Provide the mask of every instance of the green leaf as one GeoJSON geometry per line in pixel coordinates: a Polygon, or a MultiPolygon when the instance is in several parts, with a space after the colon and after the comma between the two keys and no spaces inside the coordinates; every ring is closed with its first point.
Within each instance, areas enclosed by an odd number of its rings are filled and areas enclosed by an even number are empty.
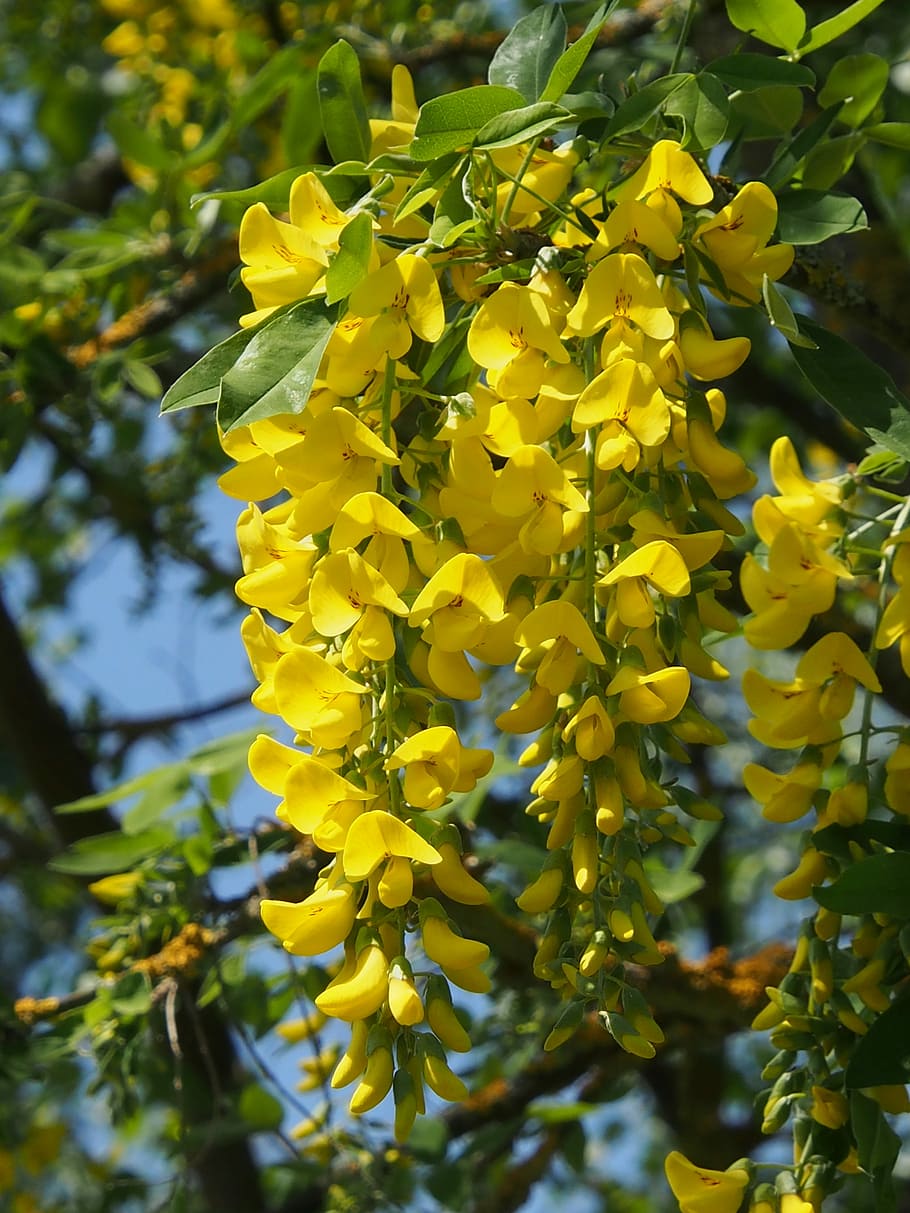
{"type": "Polygon", "coordinates": [[[801,334],[793,312],[786,298],[768,275],[764,273],[763,278],[762,293],[770,323],[792,344],[812,348],[813,343],[801,334]]]}
{"type": "Polygon", "coordinates": [[[317,68],[317,89],[320,117],[326,143],[334,161],[338,163],[349,160],[364,161],[369,159],[371,143],[370,129],[363,92],[359,62],[355,51],[345,40],[339,39],[321,58],[317,68]]]}
{"type": "Polygon", "coordinates": [[[896,1001],[872,1023],[866,1035],[859,1039],[854,1048],[845,1075],[846,1086],[855,1088],[906,1083],[910,1078],[910,999],[903,997],[896,1001]]]}
{"type": "Polygon", "coordinates": [[[745,92],[751,92],[770,85],[787,85],[797,87],[813,87],[816,78],[814,72],[805,65],[763,54],[743,53],[724,57],[708,64],[708,70],[730,87],[745,92]]]}
{"type": "Polygon", "coordinates": [[[573,115],[563,107],[549,103],[537,103],[498,115],[487,122],[477,134],[474,145],[478,149],[502,148],[529,141],[557,128],[560,124],[573,120],[573,115]]]}
{"type": "Polygon", "coordinates": [[[901,1147],[901,1140],[888,1124],[878,1102],[854,1090],[850,1096],[850,1125],[857,1144],[857,1161],[862,1170],[873,1176],[873,1203],[876,1213],[894,1213],[896,1206],[892,1179],[893,1169],[901,1147]]]}
{"type": "Polygon", "coordinates": [[[778,197],[779,210],[778,233],[781,241],[799,245],[816,244],[836,235],[868,229],[868,221],[864,210],[859,201],[852,196],[807,189],[787,191],[778,197]]]}
{"type": "Polygon", "coordinates": [[[893,852],[868,856],[843,871],[832,885],[815,887],[813,894],[820,905],[837,913],[856,915],[882,913],[905,919],[910,918],[910,852],[893,852]]]}
{"type": "Polygon", "coordinates": [[[517,90],[497,85],[481,85],[430,99],[421,107],[410,152],[413,159],[420,161],[432,160],[470,145],[478,131],[496,115],[524,107],[524,97],[517,90]]]}
{"type": "Polygon", "coordinates": [[[238,1101],[238,1111],[243,1120],[255,1131],[273,1131],[279,1128],[284,1118],[284,1109],[280,1101],[260,1084],[254,1082],[246,1085],[241,1092],[238,1101]]]}
{"type": "Polygon", "coordinates": [[[238,190],[216,190],[193,195],[190,206],[195,207],[211,199],[219,200],[230,203],[236,203],[245,208],[257,202],[261,202],[271,209],[287,210],[291,186],[299,176],[312,169],[307,165],[300,165],[282,171],[253,186],[238,190]]]}
{"type": "Polygon", "coordinates": [[[581,37],[564,51],[554,65],[544,90],[540,95],[540,100],[558,102],[571,87],[594,45],[602,27],[620,0],[610,0],[595,11],[581,37]]]}
{"type": "Polygon", "coordinates": [[[444,1158],[449,1139],[449,1131],[444,1121],[438,1117],[418,1117],[408,1137],[408,1150],[420,1161],[428,1163],[438,1163],[444,1158]]]}
{"type": "Polygon", "coordinates": [[[489,66],[488,84],[505,86],[517,90],[529,104],[540,98],[566,46],[566,22],[561,10],[555,5],[538,7],[517,22],[498,48],[489,66]]]}
{"type": "Polygon", "coordinates": [[[817,145],[837,119],[841,106],[837,105],[826,110],[778,151],[764,176],[764,181],[773,191],[777,191],[793,177],[798,167],[813,148],[817,145]]]}
{"type": "Polygon", "coordinates": [[[908,472],[908,462],[875,443],[857,466],[856,471],[857,475],[893,482],[903,481],[908,472]]]}
{"type": "Polygon", "coordinates": [[[887,372],[842,338],[828,331],[801,314],[798,318],[800,330],[812,339],[817,348],[813,350],[793,348],[793,355],[802,373],[817,392],[852,424],[903,458],[910,460],[910,401],[900,392],[887,372]]]}
{"type": "Polygon", "coordinates": [[[815,147],[806,158],[800,175],[800,179],[804,188],[828,192],[849,171],[858,152],[867,141],[865,130],[827,139],[815,147]]]}
{"type": "Polygon", "coordinates": [[[124,378],[139,394],[151,400],[160,398],[162,394],[162,385],[159,377],[152,367],[146,363],[136,360],[130,360],[124,363],[124,378]]]}
{"type": "Polygon", "coordinates": [[[210,840],[200,834],[192,834],[184,840],[182,848],[184,858],[191,872],[198,877],[205,875],[212,867],[212,846],[210,840]]]}
{"type": "Polygon", "coordinates": [[[836,62],[818,96],[818,102],[825,108],[844,101],[838,120],[852,127],[858,127],[872,112],[879,100],[888,82],[890,70],[888,63],[880,56],[870,53],[844,56],[836,62]]]}
{"type": "Polygon", "coordinates": [[[796,51],[806,30],[806,16],[801,6],[794,0],[726,0],[727,15],[731,23],[739,30],[751,34],[759,40],[792,53],[796,51]]]}
{"type": "Polygon", "coordinates": [[[452,153],[432,162],[426,167],[404,195],[395,212],[394,219],[397,223],[435,199],[445,187],[453,173],[460,165],[463,158],[457,153],[452,153]]]}
{"type": "Polygon", "coordinates": [[[834,16],[812,27],[806,41],[798,48],[802,56],[826,45],[852,28],[878,7],[884,0],[855,0],[855,2],[834,16]]]}
{"type": "Polygon", "coordinates": [[[132,796],[139,792],[152,788],[161,781],[169,779],[174,773],[184,772],[189,768],[186,759],[173,763],[161,765],[103,791],[96,793],[56,806],[54,812],[61,815],[105,807],[132,796]]]}
{"type": "Polygon", "coordinates": [[[172,384],[163,397],[160,412],[164,413],[217,402],[222,378],[238,360],[254,338],[270,323],[275,319],[273,315],[260,325],[239,331],[220,343],[207,353],[172,384]]]}
{"type": "Polygon", "coordinates": [[[743,92],[731,99],[731,107],[742,128],[742,138],[746,140],[776,137],[782,134],[790,134],[798,123],[803,111],[804,101],[800,88],[788,85],[770,85],[747,93],[743,92]]]}
{"type": "Polygon", "coordinates": [[[230,125],[233,130],[243,130],[253,122],[300,77],[305,68],[304,49],[298,44],[291,44],[272,54],[266,61],[264,66],[252,76],[231,104],[230,125]]]}
{"type": "Polygon", "coordinates": [[[465,178],[469,163],[465,158],[440,196],[434,211],[434,217],[429,233],[429,240],[445,248],[453,232],[464,230],[464,224],[470,225],[475,217],[465,194],[465,178]]]}
{"type": "Polygon", "coordinates": [[[205,743],[190,754],[186,762],[195,775],[211,776],[229,768],[239,762],[245,763],[249,747],[255,738],[264,731],[259,727],[235,732],[205,743]]]}
{"type": "Polygon", "coordinates": [[[181,801],[185,795],[190,785],[188,766],[181,764],[174,764],[157,771],[155,781],[149,784],[137,801],[122,817],[122,828],[124,833],[134,835],[140,833],[159,820],[162,815],[181,801]]]}
{"type": "Polygon", "coordinates": [[[672,94],[694,78],[691,73],[678,73],[659,78],[645,86],[619,105],[606,127],[605,138],[609,139],[628,132],[640,130],[647,120],[659,111],[672,94]]]}
{"type": "Polygon", "coordinates": [[[117,831],[97,835],[77,841],[59,856],[49,861],[48,865],[52,870],[72,875],[87,876],[101,876],[130,870],[143,860],[169,846],[174,840],[173,831],[163,826],[157,826],[134,835],[127,835],[117,831]]]}
{"type": "Polygon", "coordinates": [[[701,151],[709,150],[722,141],[729,121],[730,108],[725,88],[718,78],[705,71],[687,81],[668,98],[664,107],[665,113],[681,117],[684,123],[683,148],[701,151]]]}
{"type": "Polygon", "coordinates": [[[152,1006],[151,988],[148,980],[141,972],[131,972],[118,979],[109,992],[110,1007],[118,1016],[138,1016],[146,1014],[152,1006]]]}
{"type": "Polygon", "coordinates": [[[260,329],[222,380],[217,412],[218,424],[225,433],[238,426],[281,413],[300,413],[305,408],[322,356],[336,323],[334,313],[321,298],[303,300],[260,329]]]}
{"type": "Polygon", "coordinates": [[[902,122],[891,121],[873,124],[863,129],[863,133],[867,138],[884,145],[910,151],[910,122],[902,122]]]}
{"type": "Polygon", "coordinates": [[[578,1120],[591,1113],[598,1111],[602,1108],[601,1104],[576,1101],[576,1102],[558,1104],[538,1102],[531,1103],[526,1110],[526,1116],[537,1120],[543,1125],[558,1125],[578,1120]]]}
{"type": "Polygon", "coordinates": [[[813,844],[818,850],[852,862],[851,843],[857,843],[866,850],[870,841],[880,842],[895,850],[910,850],[910,825],[897,820],[881,820],[868,817],[863,823],[850,827],[834,824],[813,833],[813,844]]]}
{"type": "Polygon", "coordinates": [[[299,164],[315,157],[322,137],[321,131],[313,119],[319,104],[316,69],[309,69],[298,73],[298,77],[290,88],[283,112],[281,124],[281,141],[286,160],[291,164],[299,164]]]}
{"type": "Polygon", "coordinates": [[[123,156],[143,166],[163,172],[172,170],[179,160],[175,152],[163,146],[148,130],[133,123],[119,110],[110,114],[107,120],[108,129],[123,156]]]}
{"type": "Polygon", "coordinates": [[[359,212],[340,232],[338,251],[332,259],[325,276],[326,300],[330,305],[347,297],[366,275],[373,247],[372,218],[367,212],[359,212]]]}

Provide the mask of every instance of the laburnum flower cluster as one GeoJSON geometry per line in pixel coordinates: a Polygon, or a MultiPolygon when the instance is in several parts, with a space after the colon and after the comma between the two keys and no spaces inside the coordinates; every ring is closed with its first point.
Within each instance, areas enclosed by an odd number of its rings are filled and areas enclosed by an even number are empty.
{"type": "Polygon", "coordinates": [[[768,988],[769,1002],[753,1025],[769,1032],[778,1051],[765,1068],[764,1132],[774,1133],[792,1117],[796,1164],[793,1176],[808,1213],[837,1182],[837,1171],[849,1174],[859,1169],[854,1114],[857,1095],[890,1114],[910,1111],[906,1088],[903,1084],[848,1085],[846,1071],[857,1046],[879,1016],[888,1011],[908,973],[907,919],[898,913],[876,912],[826,897],[823,887],[874,855],[888,862],[891,832],[910,815],[910,741],[904,728],[875,722],[874,706],[883,689],[876,669],[879,653],[896,645],[904,673],[909,673],[910,602],[903,586],[908,570],[908,500],[849,475],[817,482],[804,475],[790,440],[782,437],[772,447],[770,469],[775,491],[756,500],[752,515],[763,558],[746,557],[741,574],[742,592],[753,613],[744,626],[746,639],[756,650],[771,651],[799,643],[804,648],[790,680],[771,679],[753,668],[744,675],[744,695],[753,715],[749,731],[769,750],[769,766],[750,762],[743,771],[745,784],[767,820],[784,825],[809,820],[798,866],[773,887],[777,897],[794,901],[814,894],[821,907],[804,924],[788,974],[778,988],[768,988]],[[804,639],[814,619],[831,608],[838,593],[864,591],[876,606],[866,652],[845,632],[830,632],[809,646],[804,639]],[[867,516],[870,494],[886,503],[867,516]]]}
{"type": "MultiPolygon", "coordinates": [[[[240,230],[243,282],[253,298],[250,326],[302,301],[331,303],[337,318],[303,399],[223,435],[234,466],[221,480],[224,491],[249,503],[237,526],[244,571],[236,592],[251,609],[242,633],[258,684],[253,703],[290,727],[293,745],[262,734],[249,752],[253,778],[279,798],[278,816],[331,857],[303,902],[264,900],[263,921],[292,954],[312,957],[343,949],[341,965],[315,1002],[320,1012],[351,1024],[351,1042],[330,1071],[332,1087],[354,1086],[349,1108],[360,1115],[394,1092],[396,1136],[404,1140],[430,1089],[446,1100],[467,1095],[447,1056],[471,1048],[451,988],[484,993],[489,948],[459,931],[458,906],[482,906],[490,893],[464,866],[463,834],[441,809],[489,773],[497,737],[529,737],[519,762],[535,771],[526,812],[545,828],[549,861],[517,902],[526,913],[545,916],[534,968],[565,1000],[545,1047],[557,1047],[594,1010],[622,1049],[650,1058],[664,1037],[625,966],[661,963],[651,924],[664,908],[645,871],[645,855],[658,842],[693,843],[681,815],[716,819],[720,812],[676,780],[689,746],[721,744],[724,733],[698,709],[698,682],[728,678],[711,645],[739,626],[717,597],[730,580],[713,562],[744,529],[726,503],[756,484],[753,472],[718,436],[727,406],[718,382],[742,365],[751,348],[747,337],[715,338],[708,303],[750,306],[791,266],[793,248],[772,241],[778,211],[773,193],[758,181],[722,195],[695,157],[662,138],[620,174],[584,163],[584,143],[528,143],[464,152],[454,173],[471,217],[460,225],[433,223],[433,207],[451,180],[418,175],[405,157],[418,117],[410,77],[399,67],[393,78],[392,121],[371,121],[372,155],[384,158],[365,195],[341,207],[330,175],[307,171],[294,182],[283,220],[259,202],[247,211],[240,230]],[[476,747],[461,736],[456,706],[484,700],[494,668],[511,669],[518,691],[476,747]],[[339,273],[365,229],[368,248],[342,291],[339,273]]],[[[750,566],[748,596],[761,604],[752,628],[771,629],[780,578],[807,619],[843,571],[819,514],[811,540],[783,509],[765,528],[775,555],[770,573],[750,566]],[[818,577],[801,574],[810,542],[818,577]]],[[[838,643],[809,656],[800,677],[830,701],[833,722],[846,694],[826,690],[833,679],[875,681],[838,643]]],[[[748,691],[756,710],[775,690],[748,691]]]]}

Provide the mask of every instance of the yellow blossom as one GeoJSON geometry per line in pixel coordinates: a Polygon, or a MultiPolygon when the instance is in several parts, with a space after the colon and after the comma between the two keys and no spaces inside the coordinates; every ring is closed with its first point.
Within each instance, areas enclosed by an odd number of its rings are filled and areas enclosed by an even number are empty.
{"type": "Polygon", "coordinates": [[[673,1151],[666,1157],[665,1168],[668,1182],[679,1203],[681,1213],[735,1213],[738,1209],[749,1180],[748,1172],[738,1168],[728,1171],[720,1171],[697,1167],[679,1152],[673,1151]]]}

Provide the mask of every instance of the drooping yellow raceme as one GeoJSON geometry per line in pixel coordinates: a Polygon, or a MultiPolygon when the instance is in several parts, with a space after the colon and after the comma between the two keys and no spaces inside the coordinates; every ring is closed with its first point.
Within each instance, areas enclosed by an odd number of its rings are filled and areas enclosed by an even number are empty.
{"type": "MultiPolygon", "coordinates": [[[[258,312],[320,294],[348,224],[363,209],[373,217],[372,238],[359,280],[344,300],[303,411],[230,431],[223,443],[238,463],[224,485],[249,505],[238,530],[244,568],[237,592],[253,609],[243,634],[259,686],[253,701],[293,730],[293,746],[263,736],[250,749],[250,766],[258,783],[280,799],[279,817],[330,858],[299,903],[266,899],[262,917],[288,950],[311,957],[343,946],[344,962],[316,1003],[326,1013],[351,1023],[351,1043],[334,1070],[332,1085],[356,1084],[350,1108],[361,1115],[393,1092],[399,1141],[422,1109],[424,1085],[448,1099],[466,1091],[443,1052],[471,1047],[452,1006],[450,986],[485,992],[488,944],[465,937],[428,888],[458,904],[482,906],[491,894],[461,860],[469,835],[436,820],[436,812],[489,773],[493,750],[464,744],[445,700],[482,700],[494,666],[513,665],[518,683],[515,706],[495,717],[496,731],[533,734],[520,762],[538,767],[527,812],[546,826],[552,865],[521,899],[528,913],[559,910],[540,940],[534,969],[573,999],[596,973],[610,972],[607,1025],[621,1048],[648,1057],[664,1044],[659,1028],[628,987],[622,964],[658,964],[663,957],[648,917],[664,910],[639,861],[653,842],[692,843],[672,809],[674,792],[660,768],[661,753],[684,762],[687,744],[716,743],[721,733],[690,702],[691,676],[724,677],[705,633],[736,628],[716,598],[729,583],[710,563],[739,523],[721,503],[753,483],[745,462],[716,436],[725,414],[722,393],[692,387],[730,374],[749,353],[745,337],[717,341],[682,285],[682,252],[693,233],[731,283],[753,282],[754,266],[725,237],[739,214],[755,228],[753,253],[773,268],[787,256],[766,248],[773,230],[746,193],[732,218],[704,219],[715,191],[692,155],[663,139],[624,183],[567,200],[576,147],[514,147],[468,157],[466,194],[496,214],[504,247],[533,228],[542,254],[518,281],[486,273],[508,259],[483,246],[481,227],[444,249],[429,239],[435,194],[398,221],[393,212],[415,181],[393,166],[372,177],[376,195],[336,206],[319,172],[304,173],[291,187],[288,221],[253,207],[242,228],[243,273],[258,312]],[[585,210],[587,232],[566,219],[575,205],[585,210]],[[443,363],[432,347],[448,342],[443,363]]],[[[781,524],[767,511],[773,566],[754,594],[772,597],[780,579],[816,606],[838,576],[828,538],[791,542],[809,498],[782,459],[781,524]]],[[[407,151],[418,113],[409,75],[394,69],[392,120],[371,119],[372,154],[407,151]]],[[[841,677],[811,667],[798,675],[840,728],[841,677]]],[[[692,1203],[708,1185],[702,1177],[682,1207],[721,1213],[725,1205],[692,1203]]],[[[558,1027],[550,1045],[572,1034],[558,1027]]]]}

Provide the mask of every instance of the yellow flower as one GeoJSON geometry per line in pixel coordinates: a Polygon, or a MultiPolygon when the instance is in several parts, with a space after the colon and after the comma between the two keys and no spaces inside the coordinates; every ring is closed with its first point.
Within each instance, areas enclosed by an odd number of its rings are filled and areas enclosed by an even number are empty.
{"type": "Polygon", "coordinates": [[[778,203],[771,190],[762,182],[753,181],[746,184],[729,204],[720,210],[714,218],[700,225],[692,237],[708,254],[719,268],[731,293],[730,302],[736,305],[760,301],[763,275],[776,281],[789,270],[794,258],[793,245],[783,244],[766,247],[777,224],[778,203]]]}
{"type": "Polygon", "coordinates": [[[910,744],[905,740],[901,740],[886,761],[885,768],[884,798],[889,807],[898,814],[910,817],[910,744]]]}
{"type": "Polygon", "coordinates": [[[502,593],[486,562],[471,553],[459,553],[448,560],[429,580],[412,604],[409,619],[411,626],[424,626],[424,639],[446,652],[461,652],[482,640],[489,625],[504,617],[502,593]]]}
{"type": "Polygon", "coordinates": [[[478,776],[486,773],[492,765],[493,757],[491,751],[469,749],[462,746],[455,730],[447,726],[436,726],[420,731],[400,744],[385,763],[385,770],[405,769],[403,792],[409,804],[416,808],[435,809],[443,803],[452,790],[466,791],[473,787],[478,776]]]}
{"type": "Polygon", "coordinates": [[[275,668],[274,679],[275,699],[279,714],[292,728],[307,736],[313,745],[333,749],[346,745],[363,728],[363,710],[360,702],[367,688],[351,679],[318,654],[306,648],[296,648],[280,658],[275,668]]]}
{"type": "MultiPolygon", "coordinates": [[[[276,811],[277,815],[303,834],[312,834],[337,805],[352,801],[365,802],[375,798],[375,794],[358,786],[346,779],[317,758],[297,753],[296,759],[287,771],[280,791],[284,798],[276,811]]],[[[250,765],[255,779],[264,766],[268,770],[269,757],[261,743],[272,739],[259,738],[250,749],[250,765]]]]}
{"type": "Polygon", "coordinates": [[[369,340],[378,360],[384,355],[394,359],[401,359],[412,346],[412,334],[427,342],[438,341],[444,329],[445,317],[441,294],[434,270],[426,258],[407,253],[403,253],[363,279],[349,296],[349,307],[354,315],[378,318],[369,331],[369,340]]]}
{"type": "Polygon", "coordinates": [[[386,1000],[388,993],[388,961],[381,947],[371,942],[355,955],[350,955],[341,970],[321,994],[315,998],[315,1006],[329,1016],[350,1022],[365,1019],[379,1009],[386,1000]]]}
{"type": "Polygon", "coordinates": [[[650,627],[655,618],[654,604],[647,587],[651,586],[660,594],[672,597],[686,596],[691,588],[688,568],[677,548],[665,540],[659,539],[648,543],[621,561],[599,580],[597,584],[604,587],[616,585],[616,609],[620,620],[629,628],[650,627]]]}
{"type": "Polygon", "coordinates": [[[598,695],[590,695],[567,723],[562,734],[565,741],[569,742],[573,740],[576,753],[587,762],[592,762],[610,752],[614,746],[615,732],[612,721],[598,695]]]}
{"type": "Polygon", "coordinates": [[[505,395],[534,396],[543,374],[546,357],[558,363],[568,363],[569,356],[558,335],[545,301],[540,292],[530,287],[506,282],[482,303],[471,324],[467,339],[468,352],[477,364],[487,369],[490,386],[505,395]],[[502,373],[509,370],[509,378],[505,380],[502,373]]]}
{"type": "Polygon", "coordinates": [[[263,203],[256,203],[244,213],[239,234],[239,252],[245,268],[241,270],[241,279],[252,295],[256,311],[241,317],[240,324],[246,326],[256,324],[276,308],[307,297],[324,274],[329,259],[321,245],[294,225],[275,219],[263,203]]]}
{"type": "Polygon", "coordinates": [[[357,640],[359,647],[374,661],[385,661],[395,652],[395,641],[388,613],[406,617],[408,608],[381,574],[354,550],[349,548],[324,556],[316,565],[310,582],[308,602],[313,625],[322,636],[333,637],[349,631],[356,624],[360,624],[357,640]]]}
{"type": "Polygon", "coordinates": [[[601,236],[592,244],[587,256],[587,260],[595,260],[611,250],[634,251],[633,246],[647,248],[662,260],[673,261],[679,256],[680,248],[674,232],[664,219],[653,208],[638,200],[630,198],[619,202],[606,219],[601,236]]]}
{"type": "Polygon", "coordinates": [[[337,249],[339,236],[352,217],[339,209],[315,173],[309,172],[297,177],[291,187],[289,202],[289,216],[291,225],[317,244],[328,249],[337,249]]]}
{"type": "Polygon", "coordinates": [[[656,190],[674,194],[697,206],[703,206],[710,202],[713,196],[713,189],[691,155],[683,151],[678,142],[664,139],[656,142],[639,168],[613,191],[613,195],[617,200],[646,198],[656,190]]]}
{"type": "Polygon", "coordinates": [[[670,667],[649,673],[631,666],[621,668],[605,689],[607,694],[620,694],[620,710],[630,720],[643,724],[672,720],[680,713],[688,697],[691,686],[689,671],[682,667],[670,667]]]}
{"type": "Polygon", "coordinates": [[[653,272],[641,256],[634,253],[615,253],[597,263],[588,275],[576,304],[568,315],[566,323],[569,330],[578,336],[590,336],[607,325],[632,323],[649,336],[664,340],[674,336],[675,322],[667,307],[653,272]]]}
{"type": "Polygon", "coordinates": [[[348,880],[357,881],[367,879],[382,863],[395,857],[431,865],[441,862],[440,854],[416,832],[402,821],[383,810],[372,810],[357,817],[349,829],[343,853],[344,872],[348,880]]]}
{"type": "Polygon", "coordinates": [[[410,966],[404,958],[399,958],[390,966],[389,983],[389,1008],[394,1019],[403,1026],[412,1026],[424,1020],[424,1007],[415,985],[410,966]]]}
{"type": "MultiPolygon", "coordinates": [[[[578,155],[569,144],[552,150],[538,147],[534,152],[521,177],[521,186],[512,198],[513,182],[508,180],[498,184],[496,192],[496,206],[502,223],[524,218],[545,208],[547,202],[556,200],[569,183],[574,168],[578,161],[578,155]],[[504,207],[511,198],[507,214],[504,207]]],[[[519,145],[491,152],[495,166],[517,178],[527,155],[528,145],[519,145]]]]}
{"type": "Polygon", "coordinates": [[[813,1085],[811,1092],[813,1101],[810,1113],[815,1121],[831,1129],[839,1129],[849,1121],[849,1110],[846,1098],[842,1092],[828,1089],[818,1085],[813,1085]]]}
{"type": "Polygon", "coordinates": [[[542,650],[536,669],[536,682],[553,696],[561,694],[574,682],[578,651],[588,661],[597,665],[604,664],[605,658],[588,624],[576,606],[564,600],[552,600],[533,609],[522,621],[516,633],[516,640],[527,650],[542,650]]]}
{"type": "Polygon", "coordinates": [[[904,672],[910,677],[910,533],[904,533],[899,538],[900,545],[894,558],[891,568],[892,576],[900,587],[883,612],[875,637],[876,647],[880,649],[888,648],[899,640],[899,653],[904,672]]]}
{"type": "Polygon", "coordinates": [[[287,951],[295,955],[314,956],[330,950],[345,940],[353,928],[357,907],[353,890],[349,886],[335,887],[322,886],[300,904],[272,899],[263,899],[259,910],[266,928],[280,940],[287,951]]]}
{"type": "Polygon", "coordinates": [[[679,1203],[681,1213],[736,1213],[742,1200],[743,1194],[749,1182],[749,1176],[746,1170],[738,1168],[728,1171],[719,1171],[697,1167],[678,1151],[669,1153],[665,1161],[665,1170],[668,1182],[679,1203]]]}
{"type": "Polygon", "coordinates": [[[743,782],[750,795],[763,806],[762,814],[766,819],[780,823],[789,823],[797,820],[811,810],[814,796],[821,784],[822,768],[818,763],[807,761],[798,764],[788,773],[779,775],[758,764],[750,763],[743,768],[743,782]]]}
{"type": "Polygon", "coordinates": [[[527,518],[518,535],[523,551],[550,556],[557,551],[563,539],[563,515],[565,510],[588,512],[588,505],[583,495],[574,487],[569,476],[546,450],[538,446],[524,445],[514,451],[499,474],[492,493],[491,504],[494,511],[507,518],[527,518]]]}

